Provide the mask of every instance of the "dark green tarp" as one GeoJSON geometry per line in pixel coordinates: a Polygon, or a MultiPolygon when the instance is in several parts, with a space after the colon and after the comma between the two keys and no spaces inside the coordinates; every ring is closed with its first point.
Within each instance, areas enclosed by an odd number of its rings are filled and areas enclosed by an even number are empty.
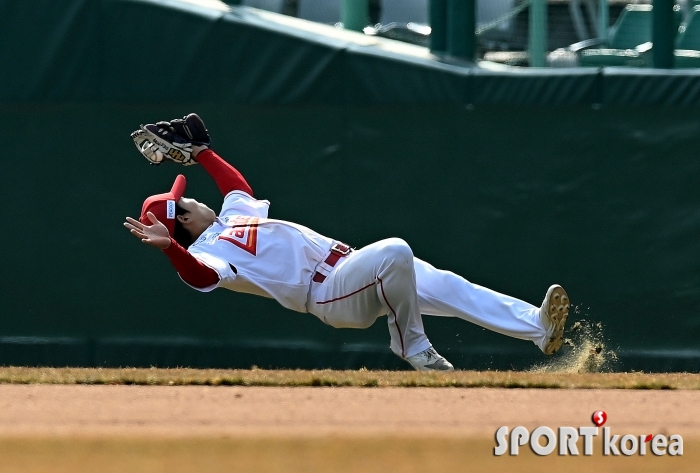
{"type": "MultiPolygon", "coordinates": [[[[380,238],[399,236],[411,243],[416,255],[475,282],[538,304],[551,282],[565,285],[576,307],[571,319],[600,322],[624,369],[700,371],[700,232],[698,71],[606,70],[525,70],[484,65],[475,67],[434,57],[425,49],[245,8],[206,8],[182,1],[72,0],[0,0],[0,114],[5,166],[0,181],[6,228],[0,320],[0,364],[343,367],[407,367],[389,352],[386,322],[381,319],[367,331],[334,330],[309,315],[285,311],[273,301],[221,290],[205,296],[183,286],[162,255],[139,244],[120,225],[126,215],[136,215],[145,196],[166,190],[178,172],[187,173],[190,194],[216,208],[222,199],[202,168],[148,167],[132,145],[128,134],[139,124],[198,111],[214,136],[214,148],[242,171],[259,197],[272,200],[271,216],[296,221],[358,247],[380,238]]],[[[425,317],[428,333],[435,346],[460,368],[521,368],[545,360],[532,344],[495,335],[462,321],[425,317]]]]}

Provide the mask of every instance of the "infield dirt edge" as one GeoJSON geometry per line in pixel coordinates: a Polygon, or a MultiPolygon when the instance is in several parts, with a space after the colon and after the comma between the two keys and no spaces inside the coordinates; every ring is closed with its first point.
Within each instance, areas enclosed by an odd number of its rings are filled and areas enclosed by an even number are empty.
{"type": "Polygon", "coordinates": [[[253,369],[246,370],[167,368],[76,368],[14,367],[0,367],[0,384],[44,384],[137,385],[181,386],[186,385],[227,386],[271,386],[294,387],[299,386],[378,387],[427,387],[444,388],[451,387],[474,388],[479,387],[502,388],[585,389],[643,389],[700,390],[700,374],[690,373],[576,373],[501,371],[457,371],[446,373],[431,373],[410,371],[328,370],[279,370],[253,369]]]}

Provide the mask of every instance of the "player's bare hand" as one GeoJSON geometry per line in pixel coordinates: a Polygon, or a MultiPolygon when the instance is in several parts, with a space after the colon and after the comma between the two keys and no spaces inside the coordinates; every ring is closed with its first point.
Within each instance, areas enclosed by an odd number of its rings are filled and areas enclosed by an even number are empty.
{"type": "Polygon", "coordinates": [[[165,249],[169,247],[171,243],[169,232],[166,227],[159,221],[157,219],[153,213],[149,212],[146,215],[153,225],[145,225],[138,221],[128,216],[124,225],[130,232],[144,243],[160,249],[165,249]]]}

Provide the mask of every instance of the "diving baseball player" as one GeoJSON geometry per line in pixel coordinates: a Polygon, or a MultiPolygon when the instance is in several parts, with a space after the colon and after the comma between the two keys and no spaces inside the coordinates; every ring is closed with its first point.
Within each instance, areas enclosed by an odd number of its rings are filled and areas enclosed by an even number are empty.
{"type": "Polygon", "coordinates": [[[143,242],[164,252],[183,281],[196,290],[208,292],[220,287],[276,299],[284,307],[300,312],[309,312],[332,327],[367,328],[380,316],[387,315],[391,350],[417,370],[451,371],[454,367],[433,348],[424,330],[421,314],[458,317],[498,333],[533,342],[546,354],[553,354],[561,347],[565,322],[569,311],[569,299],[562,286],[554,285],[549,288],[540,307],[474,284],[451,272],[440,270],[415,257],[407,243],[399,238],[386,239],[356,250],[301,225],[268,217],[269,201],[256,199],[252,189],[240,173],[209,148],[211,141],[205,125],[195,113],[180,119],[142,126],[131,135],[139,151],[153,165],[168,159],[185,165],[200,164],[213,179],[224,197],[220,214],[194,199],[184,197],[187,180],[179,174],[169,192],[149,196],[144,202],[139,220],[127,217],[125,227],[143,242]]]}

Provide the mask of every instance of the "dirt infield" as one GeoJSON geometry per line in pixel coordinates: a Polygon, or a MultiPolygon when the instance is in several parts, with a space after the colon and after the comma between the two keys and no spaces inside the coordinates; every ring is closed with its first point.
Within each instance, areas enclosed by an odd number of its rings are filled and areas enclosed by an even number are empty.
{"type": "MultiPolygon", "coordinates": [[[[47,372],[34,371],[31,376],[53,384],[25,384],[29,378],[15,378],[0,385],[0,472],[51,473],[106,471],[154,472],[237,471],[264,472],[376,472],[527,471],[696,471],[700,458],[700,389],[515,389],[472,387],[409,387],[167,385],[170,374],[160,371],[150,379],[154,385],[86,384],[87,378],[47,378],[47,372]],[[590,426],[593,411],[605,409],[612,432],[619,435],[682,434],[685,443],[683,457],[603,456],[600,437],[596,439],[593,456],[537,457],[524,446],[520,457],[493,456],[494,432],[501,426],[524,426],[531,430],[538,426],[590,426]]],[[[695,385],[694,381],[650,376],[651,382],[635,378],[635,386],[695,385]]],[[[338,380],[339,373],[327,373],[325,378],[306,379],[307,371],[289,374],[313,384],[318,380],[338,380]]],[[[374,374],[361,373],[359,386],[374,374]]],[[[279,383],[284,379],[280,373],[269,373],[279,383]]],[[[382,384],[394,378],[376,375],[382,384]]],[[[257,379],[249,373],[242,379],[257,379]]],[[[581,382],[571,377],[567,383],[581,382]]]]}
{"type": "Polygon", "coordinates": [[[53,436],[136,435],[164,437],[221,436],[268,436],[297,437],[335,435],[360,436],[377,435],[404,436],[483,437],[492,438],[497,428],[503,425],[533,428],[539,425],[558,426],[589,426],[592,412],[603,408],[608,414],[608,425],[622,433],[675,433],[700,438],[700,391],[598,390],[455,388],[382,388],[153,386],[0,385],[0,436],[53,436]]]}

